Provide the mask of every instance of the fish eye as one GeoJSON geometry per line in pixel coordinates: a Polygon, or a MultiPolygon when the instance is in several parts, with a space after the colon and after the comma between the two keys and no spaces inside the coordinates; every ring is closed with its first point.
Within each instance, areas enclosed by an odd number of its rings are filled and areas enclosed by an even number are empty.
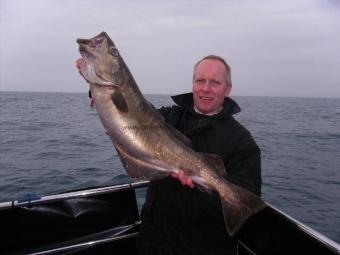
{"type": "Polygon", "coordinates": [[[111,47],[109,51],[109,52],[112,56],[117,57],[119,56],[119,53],[117,49],[113,47],[111,47]]]}

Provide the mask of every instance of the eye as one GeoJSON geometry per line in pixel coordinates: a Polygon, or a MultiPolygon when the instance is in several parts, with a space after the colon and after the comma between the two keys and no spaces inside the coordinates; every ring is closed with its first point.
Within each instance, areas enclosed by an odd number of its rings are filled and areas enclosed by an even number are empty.
{"type": "Polygon", "coordinates": [[[198,84],[201,84],[205,82],[205,80],[201,78],[199,78],[194,81],[198,84]]]}
{"type": "Polygon", "coordinates": [[[220,85],[221,83],[221,82],[217,80],[213,80],[210,82],[214,85],[220,85]]]}
{"type": "Polygon", "coordinates": [[[117,57],[119,56],[119,53],[117,49],[113,47],[112,46],[109,50],[109,52],[112,56],[117,57]]]}

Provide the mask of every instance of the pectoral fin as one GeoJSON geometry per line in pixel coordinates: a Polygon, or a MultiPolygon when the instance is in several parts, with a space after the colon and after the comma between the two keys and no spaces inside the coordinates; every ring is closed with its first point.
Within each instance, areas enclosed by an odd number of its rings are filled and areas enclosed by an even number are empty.
{"type": "Polygon", "coordinates": [[[123,112],[127,112],[128,111],[128,107],[123,95],[122,94],[119,90],[120,89],[115,89],[115,90],[111,97],[113,103],[119,111],[123,112]]]}

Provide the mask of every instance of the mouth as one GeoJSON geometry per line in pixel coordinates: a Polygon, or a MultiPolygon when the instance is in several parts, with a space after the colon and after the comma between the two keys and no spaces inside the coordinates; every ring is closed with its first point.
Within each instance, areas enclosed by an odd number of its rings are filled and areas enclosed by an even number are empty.
{"type": "Polygon", "coordinates": [[[203,96],[199,96],[199,98],[200,100],[209,102],[214,100],[214,98],[213,97],[203,96]]]}

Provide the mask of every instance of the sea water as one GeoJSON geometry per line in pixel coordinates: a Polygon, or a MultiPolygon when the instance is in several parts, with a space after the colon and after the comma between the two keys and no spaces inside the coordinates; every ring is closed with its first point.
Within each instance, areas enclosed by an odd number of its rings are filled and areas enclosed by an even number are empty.
{"type": "MultiPolygon", "coordinates": [[[[28,193],[35,193],[41,196],[83,188],[115,184],[129,181],[109,138],[105,134],[95,110],[90,108],[87,94],[75,93],[48,93],[0,92],[0,202],[16,200],[28,193]]],[[[243,97],[242,97],[233,97],[243,110],[234,117],[249,130],[262,150],[262,196],[265,201],[337,242],[340,242],[340,99],[312,98],[243,97]]],[[[172,104],[171,97],[163,95],[146,95],[147,99],[157,107],[172,104]]]]}

